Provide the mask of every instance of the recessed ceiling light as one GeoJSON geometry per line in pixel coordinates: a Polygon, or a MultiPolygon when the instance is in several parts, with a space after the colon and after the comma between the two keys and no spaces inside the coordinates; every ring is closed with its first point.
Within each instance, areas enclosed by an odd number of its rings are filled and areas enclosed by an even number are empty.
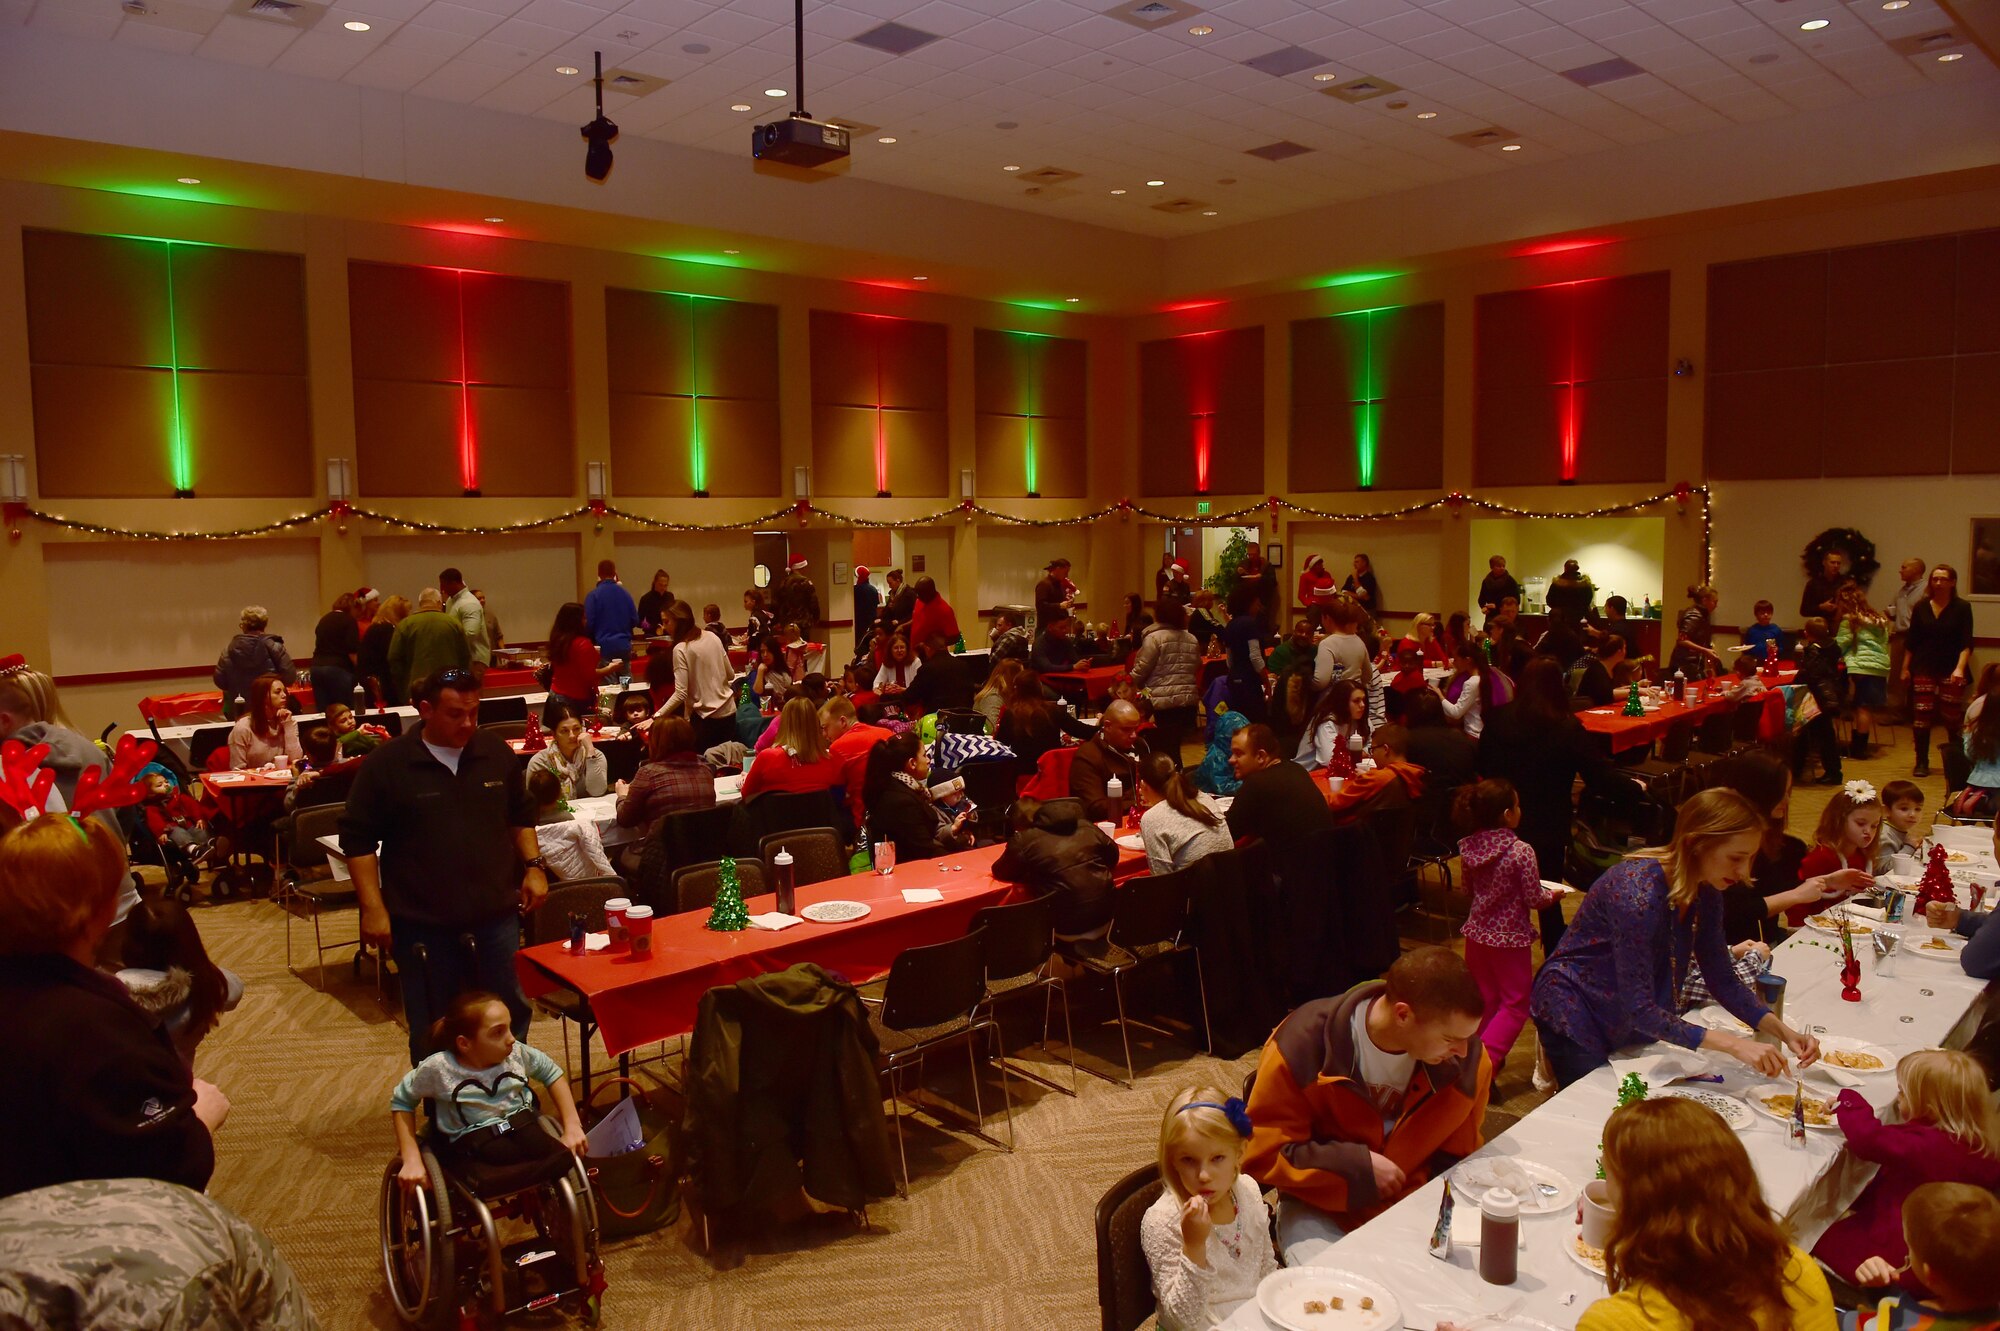
{"type": "Polygon", "coordinates": [[[928,277],[925,275],[917,275],[912,278],[913,281],[922,282],[928,281],[928,277]]]}
{"type": "Polygon", "coordinates": [[[1941,62],[1954,62],[1963,58],[1963,53],[1952,52],[1950,53],[1941,54],[1937,59],[1941,62]]]}
{"type": "Polygon", "coordinates": [[[884,136],[877,139],[878,143],[886,145],[892,145],[899,141],[895,136],[884,136]]]}
{"type": "Polygon", "coordinates": [[[1831,21],[1826,19],[1813,19],[1802,22],[1800,26],[1802,31],[1816,31],[1828,27],[1831,21]]]}
{"type": "Polygon", "coordinates": [[[1079,303],[1081,298],[1073,296],[1065,298],[1065,303],[1079,303]]]}
{"type": "Polygon", "coordinates": [[[577,66],[566,65],[556,66],[556,72],[561,75],[568,76],[573,76],[579,73],[577,66]]]}
{"type": "Polygon", "coordinates": [[[1002,166],[1002,170],[1006,172],[1017,172],[1022,169],[1019,165],[1010,164],[1002,166]]]}
{"type": "Polygon", "coordinates": [[[1336,73],[1326,72],[1323,72],[1312,75],[1314,81],[1323,82],[1330,82],[1334,81],[1339,77],[1336,73]]]}
{"type": "Polygon", "coordinates": [[[1153,179],[1145,182],[1148,187],[1159,187],[1165,184],[1164,180],[1157,179],[1153,179]]]}
{"type": "Polygon", "coordinates": [[[486,224],[500,224],[506,220],[502,217],[492,216],[483,219],[486,224]]]}
{"type": "Polygon", "coordinates": [[[780,98],[787,95],[787,90],[782,88],[768,88],[763,91],[765,96],[775,98],[780,98]]]}
{"type": "Polygon", "coordinates": [[[348,31],[357,32],[365,32],[370,30],[371,26],[369,23],[357,20],[348,21],[343,25],[348,31]]]}
{"type": "Polygon", "coordinates": [[[1512,152],[1521,151],[1522,145],[1518,144],[1505,144],[1501,146],[1501,150],[1507,152],[1512,152]]]}
{"type": "Polygon", "coordinates": [[[1909,0],[1884,0],[1881,8],[1887,11],[1893,11],[1902,9],[1908,7],[1909,0]]]}
{"type": "Polygon", "coordinates": [[[1214,30],[1212,26],[1203,24],[1188,28],[1189,35],[1200,37],[1211,35],[1214,30]]]}
{"type": "Polygon", "coordinates": [[[1213,217],[1218,215],[1216,210],[1206,210],[1201,214],[1206,217],[1213,217]]]}
{"type": "Polygon", "coordinates": [[[734,112],[749,112],[754,108],[749,104],[741,103],[731,104],[730,109],[734,112]]]}
{"type": "Polygon", "coordinates": [[[738,249],[731,248],[722,250],[724,254],[730,256],[739,255],[741,251],[738,249]]]}
{"type": "Polygon", "coordinates": [[[1419,112],[1416,118],[1420,120],[1425,120],[1437,118],[1438,113],[1434,111],[1419,112]]]}
{"type": "Polygon", "coordinates": [[[198,185],[202,183],[201,178],[187,177],[178,178],[178,183],[185,185],[198,185]]]}
{"type": "Polygon", "coordinates": [[[1110,193],[1115,196],[1127,194],[1127,190],[1122,188],[1111,189],[1110,193]]]}

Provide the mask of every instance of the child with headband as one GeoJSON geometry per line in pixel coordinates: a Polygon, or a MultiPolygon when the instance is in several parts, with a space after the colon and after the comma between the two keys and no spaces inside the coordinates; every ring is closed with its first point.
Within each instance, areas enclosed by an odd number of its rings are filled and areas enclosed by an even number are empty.
{"type": "Polygon", "coordinates": [[[1260,1280],[1277,1268],[1267,1209],[1256,1181],[1239,1171],[1252,1126],[1244,1102],[1219,1089],[1203,1086],[1181,1091],[1170,1102],[1161,1128],[1158,1164],[1165,1188],[1141,1220],[1141,1243],[1152,1273],[1161,1331],[1189,1331],[1216,1326],[1255,1295],[1260,1280]]]}

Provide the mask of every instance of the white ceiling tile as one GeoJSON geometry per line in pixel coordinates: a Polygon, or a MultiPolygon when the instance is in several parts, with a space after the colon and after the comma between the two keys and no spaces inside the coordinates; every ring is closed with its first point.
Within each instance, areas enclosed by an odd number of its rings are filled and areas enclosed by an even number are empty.
{"type": "Polygon", "coordinates": [[[412,94],[449,101],[467,103],[475,101],[507,77],[503,72],[471,62],[453,60],[411,88],[412,94]]]}
{"type": "Polygon", "coordinates": [[[705,38],[728,44],[739,44],[751,41],[771,31],[778,25],[729,10],[715,10],[689,23],[684,31],[691,36],[705,38]]]}
{"type": "Polygon", "coordinates": [[[488,39],[480,39],[460,53],[458,58],[509,71],[523,70],[536,57],[523,55],[519,49],[513,46],[488,39]]]}
{"type": "Polygon", "coordinates": [[[462,4],[450,3],[445,0],[436,0],[423,8],[410,22],[420,27],[454,33],[475,39],[485,36],[505,20],[500,16],[462,4]]]}
{"type": "Polygon", "coordinates": [[[345,82],[402,92],[407,91],[438,68],[444,61],[414,52],[392,50],[385,45],[379,47],[358,63],[343,77],[345,82]]]}
{"type": "Polygon", "coordinates": [[[117,42],[180,54],[192,54],[203,40],[203,34],[141,22],[129,22],[121,24],[114,38],[117,42]]]}
{"type": "Polygon", "coordinates": [[[90,40],[111,40],[123,19],[115,10],[108,11],[101,7],[93,10],[65,4],[59,5],[42,0],[33,13],[29,25],[39,30],[74,38],[90,40]]]}
{"type": "Polygon", "coordinates": [[[270,68],[279,72],[323,79],[339,79],[379,43],[349,39],[370,37],[374,34],[350,34],[336,29],[335,33],[312,31],[303,33],[271,63],[270,68]]]}
{"type": "MultiPolygon", "coordinates": [[[[903,25],[944,37],[955,36],[986,21],[987,16],[976,9],[944,0],[929,0],[899,20],[903,25]]],[[[808,21],[810,25],[812,11],[808,9],[808,21]]]]}
{"type": "Polygon", "coordinates": [[[385,44],[391,48],[434,56],[443,61],[459,55],[478,38],[464,34],[413,25],[406,25],[393,34],[385,44]]]}
{"type": "Polygon", "coordinates": [[[569,35],[585,31],[603,20],[603,11],[569,0],[530,0],[512,16],[516,20],[538,24],[559,30],[569,35]]]}
{"type": "Polygon", "coordinates": [[[299,31],[279,22],[224,14],[196,52],[202,57],[261,67],[265,66],[297,38],[299,31]]]}

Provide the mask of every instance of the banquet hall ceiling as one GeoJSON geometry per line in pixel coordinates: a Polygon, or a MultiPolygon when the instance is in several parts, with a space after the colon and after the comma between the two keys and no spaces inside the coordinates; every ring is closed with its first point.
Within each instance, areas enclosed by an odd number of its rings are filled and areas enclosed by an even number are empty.
{"type": "MultiPolygon", "coordinates": [[[[856,125],[850,177],[1152,237],[1177,238],[1344,203],[1840,108],[1950,85],[2000,90],[1990,55],[1938,0],[1219,0],[1025,0],[807,0],[807,109],[856,125]]],[[[625,134],[747,159],[749,125],[781,117],[793,105],[791,3],[768,0],[286,0],[0,0],[0,20],[57,36],[172,52],[203,80],[237,65],[581,125],[591,114],[591,53],[601,51],[614,82],[605,108],[625,134]]]]}

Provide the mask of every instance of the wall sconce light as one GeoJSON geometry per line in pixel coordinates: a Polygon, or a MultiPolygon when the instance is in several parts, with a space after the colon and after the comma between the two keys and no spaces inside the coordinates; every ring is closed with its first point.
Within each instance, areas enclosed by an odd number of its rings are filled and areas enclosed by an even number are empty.
{"type": "Polygon", "coordinates": [[[0,502],[18,504],[27,503],[27,473],[25,455],[17,454],[0,455],[0,502]]]}
{"type": "Polygon", "coordinates": [[[793,467],[794,477],[793,481],[794,495],[796,499],[809,499],[811,494],[810,481],[810,467],[801,465],[793,467]]]}
{"type": "Polygon", "coordinates": [[[586,483],[587,499],[593,503],[602,503],[608,498],[608,464],[602,461],[588,461],[586,465],[586,483]]]}
{"type": "Polygon", "coordinates": [[[1677,377],[1692,377],[1695,370],[1693,362],[1687,358],[1680,358],[1674,363],[1673,374],[1677,377]]]}
{"type": "Polygon", "coordinates": [[[353,462],[348,458],[329,458],[326,463],[327,499],[331,502],[347,502],[353,498],[353,462]]]}
{"type": "Polygon", "coordinates": [[[974,498],[976,494],[975,475],[973,468],[962,468],[960,474],[961,498],[974,498]]]}

